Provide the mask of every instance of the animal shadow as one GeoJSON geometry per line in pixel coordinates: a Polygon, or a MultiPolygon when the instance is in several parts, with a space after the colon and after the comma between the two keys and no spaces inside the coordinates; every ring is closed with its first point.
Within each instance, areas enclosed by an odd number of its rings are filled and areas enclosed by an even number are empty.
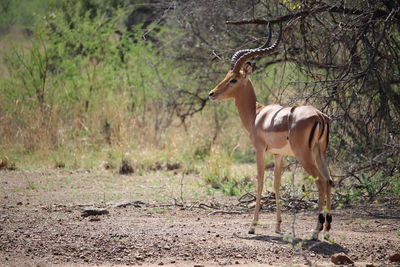
{"type": "Polygon", "coordinates": [[[328,241],[310,240],[305,240],[299,239],[299,242],[303,242],[301,243],[302,248],[304,248],[317,254],[326,255],[331,255],[342,252],[346,253],[350,252],[347,249],[336,243],[326,242],[328,241]]]}
{"type": "Polygon", "coordinates": [[[316,240],[304,239],[293,237],[286,235],[276,236],[266,235],[244,236],[235,235],[237,238],[260,241],[275,244],[287,245],[291,245],[295,247],[301,246],[302,248],[317,254],[326,255],[332,255],[341,252],[348,253],[348,249],[347,249],[336,243],[329,242],[325,241],[316,240]]]}

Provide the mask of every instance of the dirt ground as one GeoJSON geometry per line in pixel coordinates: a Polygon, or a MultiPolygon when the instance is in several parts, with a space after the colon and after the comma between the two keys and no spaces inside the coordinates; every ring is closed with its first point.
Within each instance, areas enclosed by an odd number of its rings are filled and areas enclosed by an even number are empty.
{"type": "Polygon", "coordinates": [[[0,171],[0,266],[47,266],[57,264],[67,266],[84,266],[91,265],[114,266],[136,265],[153,266],[163,265],[174,266],[214,266],[223,265],[246,266],[301,266],[309,264],[320,266],[332,266],[330,255],[344,251],[358,266],[398,266],[387,259],[400,251],[400,208],[398,204],[375,204],[334,211],[333,226],[330,241],[309,241],[310,233],[316,222],[317,216],[314,211],[302,211],[295,214],[285,210],[283,218],[283,235],[275,234],[273,230],[275,215],[269,211],[261,214],[261,224],[253,236],[247,233],[252,217],[252,211],[230,214],[214,213],[206,207],[218,203],[226,209],[237,204],[237,198],[208,194],[199,184],[199,177],[193,176],[184,177],[175,173],[157,173],[139,176],[124,176],[108,172],[28,171],[0,171]],[[81,211],[92,207],[105,208],[109,214],[83,217],[81,211]],[[174,205],[179,199],[184,201],[185,205],[174,205]]]}

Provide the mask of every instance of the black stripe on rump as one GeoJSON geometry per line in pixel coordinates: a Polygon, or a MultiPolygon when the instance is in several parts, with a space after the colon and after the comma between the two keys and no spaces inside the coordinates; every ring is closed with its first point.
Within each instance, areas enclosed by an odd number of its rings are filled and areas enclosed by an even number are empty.
{"type": "Polygon", "coordinates": [[[322,115],[318,116],[320,117],[322,128],[321,132],[319,136],[319,139],[322,137],[325,129],[325,120],[322,115]]]}
{"type": "Polygon", "coordinates": [[[329,123],[326,124],[327,128],[326,143],[326,148],[324,149],[327,149],[329,142],[330,127],[329,123]]]}
{"type": "Polygon", "coordinates": [[[311,148],[311,145],[314,134],[317,126],[319,122],[317,121],[316,121],[311,129],[310,135],[309,138],[309,148],[311,148]]]}

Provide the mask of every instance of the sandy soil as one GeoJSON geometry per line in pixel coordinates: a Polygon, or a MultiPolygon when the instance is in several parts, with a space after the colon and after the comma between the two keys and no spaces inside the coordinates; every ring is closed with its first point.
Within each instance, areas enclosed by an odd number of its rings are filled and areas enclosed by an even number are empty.
{"type": "Polygon", "coordinates": [[[254,236],[247,233],[252,217],[251,211],[237,214],[209,214],[210,210],[202,208],[201,203],[210,204],[220,200],[227,207],[237,205],[237,198],[210,197],[200,194],[195,198],[186,201],[184,206],[173,205],[171,198],[151,197],[151,192],[157,192],[158,197],[163,190],[182,196],[179,192],[165,186],[179,183],[179,175],[154,174],[137,177],[103,173],[33,172],[1,172],[0,179],[0,266],[47,266],[57,264],[67,266],[110,265],[181,266],[208,266],[229,265],[252,266],[302,266],[308,264],[331,266],[331,255],[344,251],[359,267],[372,263],[376,266],[398,266],[387,259],[400,251],[400,205],[379,204],[360,206],[356,208],[338,210],[334,212],[333,227],[330,241],[309,241],[311,228],[316,224],[317,215],[314,211],[284,212],[283,236],[273,232],[275,214],[263,211],[260,226],[254,236]],[[108,214],[83,217],[81,211],[93,206],[107,209],[108,214]],[[114,196],[108,201],[89,201],[105,198],[99,189],[110,183],[120,185],[106,190],[108,195],[114,196]],[[159,180],[160,189],[149,185],[151,180],[159,180]],[[124,201],[131,204],[116,207],[124,201]]]}

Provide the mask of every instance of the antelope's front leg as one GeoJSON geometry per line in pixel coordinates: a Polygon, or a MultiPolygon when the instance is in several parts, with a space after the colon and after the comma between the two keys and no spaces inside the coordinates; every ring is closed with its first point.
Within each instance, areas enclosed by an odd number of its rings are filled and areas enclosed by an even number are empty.
{"type": "Polygon", "coordinates": [[[276,219],[277,219],[275,231],[277,233],[281,233],[281,224],[282,220],[281,215],[281,208],[280,193],[281,177],[283,161],[283,157],[280,155],[275,155],[275,159],[274,178],[274,187],[276,202],[276,219]]]}
{"type": "Polygon", "coordinates": [[[257,171],[257,189],[256,204],[254,214],[254,218],[252,224],[248,233],[250,234],[254,234],[255,232],[255,227],[257,226],[259,218],[259,214],[261,206],[261,198],[264,185],[264,159],[265,149],[259,149],[256,151],[257,171]]]}

